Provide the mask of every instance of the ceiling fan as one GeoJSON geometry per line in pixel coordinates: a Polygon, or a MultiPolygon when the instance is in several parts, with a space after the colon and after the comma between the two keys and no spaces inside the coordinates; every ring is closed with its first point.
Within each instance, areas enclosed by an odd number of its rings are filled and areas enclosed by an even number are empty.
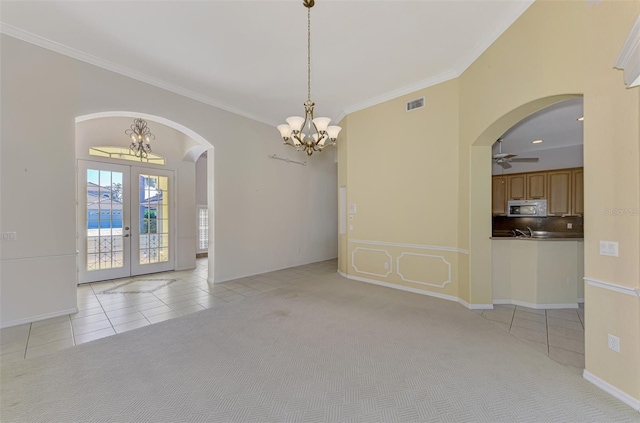
{"type": "Polygon", "coordinates": [[[493,161],[504,169],[508,169],[512,167],[510,163],[513,162],[538,162],[540,158],[516,158],[517,156],[516,154],[502,153],[502,139],[498,139],[497,141],[499,144],[499,152],[492,157],[493,161]]]}

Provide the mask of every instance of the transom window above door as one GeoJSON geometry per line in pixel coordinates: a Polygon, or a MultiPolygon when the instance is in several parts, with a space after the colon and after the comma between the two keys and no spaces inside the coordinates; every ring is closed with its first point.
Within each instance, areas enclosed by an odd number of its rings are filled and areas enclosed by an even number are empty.
{"type": "Polygon", "coordinates": [[[114,146],[101,146],[97,147],[89,147],[89,155],[93,156],[132,161],[139,162],[162,165],[166,164],[165,158],[159,155],[152,153],[148,153],[147,157],[143,158],[138,157],[132,154],[129,148],[114,146]]]}

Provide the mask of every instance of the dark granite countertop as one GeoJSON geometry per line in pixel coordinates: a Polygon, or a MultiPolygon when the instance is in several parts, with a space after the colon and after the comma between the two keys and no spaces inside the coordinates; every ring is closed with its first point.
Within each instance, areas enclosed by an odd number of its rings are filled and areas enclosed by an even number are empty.
{"type": "Polygon", "coordinates": [[[514,236],[513,231],[498,230],[494,230],[491,239],[507,240],[511,239],[526,240],[541,240],[545,241],[562,240],[584,240],[584,235],[580,232],[562,232],[540,231],[533,231],[533,236],[514,236]]]}

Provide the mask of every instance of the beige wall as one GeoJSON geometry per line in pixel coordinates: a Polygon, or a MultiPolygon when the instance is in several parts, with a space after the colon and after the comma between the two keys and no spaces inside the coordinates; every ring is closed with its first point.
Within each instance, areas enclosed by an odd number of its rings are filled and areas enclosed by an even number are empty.
{"type": "Polygon", "coordinates": [[[457,194],[458,184],[458,81],[454,80],[348,115],[347,142],[338,150],[341,173],[340,184],[345,172],[348,189],[348,203],[356,205],[356,212],[348,223],[354,227],[347,234],[347,254],[341,254],[340,267],[350,276],[418,290],[426,290],[442,296],[458,297],[458,256],[463,254],[456,250],[458,234],[457,194]],[[406,101],[425,96],[425,107],[409,112],[404,111],[406,101]]]}
{"type": "MultiPolygon", "coordinates": [[[[537,1],[457,79],[349,115],[349,144],[346,157],[350,196],[358,205],[357,225],[348,238],[352,239],[384,241],[397,244],[426,244],[455,247],[458,251],[469,250],[469,254],[458,254],[457,298],[480,307],[492,303],[491,210],[490,200],[491,144],[515,123],[543,107],[577,95],[584,95],[585,239],[585,277],[627,287],[630,294],[640,284],[640,218],[638,214],[640,186],[640,88],[624,89],[622,71],[613,69],[613,64],[640,9],[640,1],[537,1]],[[400,109],[405,100],[425,95],[427,104],[442,103],[446,112],[427,110],[414,121],[400,109]],[[620,242],[620,256],[616,258],[599,256],[598,240],[611,240],[620,242]],[[606,215],[610,209],[631,210],[623,216],[606,215]],[[426,179],[427,188],[415,180],[438,175],[438,180],[426,179]]],[[[640,306],[639,297],[586,286],[586,372],[622,391],[636,401],[640,400],[640,306]],[[625,353],[611,354],[607,347],[607,333],[619,335],[625,353]]],[[[432,294],[440,290],[420,286],[420,291],[432,294]]],[[[436,274],[424,264],[425,278],[436,274]]],[[[387,279],[370,275],[366,278],[379,282],[387,279]]],[[[356,274],[349,262],[349,276],[356,274]]]]}

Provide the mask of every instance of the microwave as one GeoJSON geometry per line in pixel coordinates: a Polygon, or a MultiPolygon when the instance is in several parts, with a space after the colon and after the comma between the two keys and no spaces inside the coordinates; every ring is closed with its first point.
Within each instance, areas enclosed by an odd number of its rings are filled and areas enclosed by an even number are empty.
{"type": "Polygon", "coordinates": [[[508,217],[547,217],[547,200],[512,200],[508,201],[507,214],[508,217]]]}

